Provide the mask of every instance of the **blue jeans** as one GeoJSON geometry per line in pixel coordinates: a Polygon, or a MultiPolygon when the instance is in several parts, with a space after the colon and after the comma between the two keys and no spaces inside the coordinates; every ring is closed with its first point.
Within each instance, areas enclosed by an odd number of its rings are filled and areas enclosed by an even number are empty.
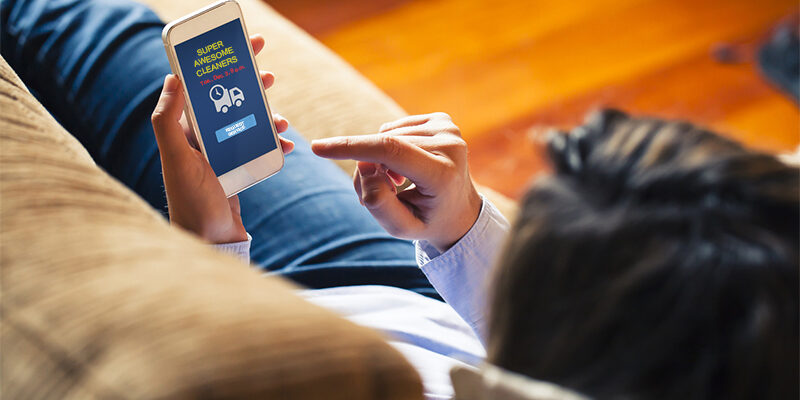
{"type": "MultiPolygon", "coordinates": [[[[3,0],[0,7],[1,53],[34,94],[64,127],[84,145],[98,164],[166,215],[166,206],[158,151],[149,117],[156,103],[164,77],[171,71],[161,41],[162,21],[146,6],[127,0],[3,0]]],[[[307,142],[291,128],[284,135],[296,142],[295,151],[287,157],[285,167],[280,173],[240,194],[243,222],[253,238],[251,257],[261,268],[282,275],[308,287],[315,288],[368,284],[395,286],[435,298],[439,296],[416,265],[413,243],[389,236],[359,203],[348,176],[332,163],[313,155],[307,142]]]]}

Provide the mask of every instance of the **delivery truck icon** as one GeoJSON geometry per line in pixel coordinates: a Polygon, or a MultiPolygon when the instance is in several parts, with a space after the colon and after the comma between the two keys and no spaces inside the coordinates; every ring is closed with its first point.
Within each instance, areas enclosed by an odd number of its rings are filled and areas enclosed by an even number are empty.
{"type": "Polygon", "coordinates": [[[240,107],[243,103],[245,98],[242,91],[238,87],[234,87],[229,90],[217,83],[216,85],[212,86],[209,92],[209,96],[215,106],[216,112],[226,113],[233,105],[240,107]]]}

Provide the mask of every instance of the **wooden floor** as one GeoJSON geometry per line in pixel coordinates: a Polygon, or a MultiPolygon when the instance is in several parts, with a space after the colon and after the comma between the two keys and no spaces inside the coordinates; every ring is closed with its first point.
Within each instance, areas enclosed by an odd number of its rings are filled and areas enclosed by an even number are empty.
{"type": "Polygon", "coordinates": [[[411,113],[447,112],[455,119],[470,146],[471,169],[477,181],[512,196],[519,196],[529,178],[543,166],[536,147],[537,137],[551,127],[569,127],[580,122],[587,111],[610,105],[635,113],[686,119],[727,134],[754,147],[774,152],[793,151],[800,142],[800,113],[796,104],[767,84],[760,76],[754,61],[757,46],[778,22],[798,15],[797,0],[460,0],[267,0],[271,5],[330,47],[411,113]],[[720,63],[713,55],[722,51],[732,54],[732,62],[720,63]]]}

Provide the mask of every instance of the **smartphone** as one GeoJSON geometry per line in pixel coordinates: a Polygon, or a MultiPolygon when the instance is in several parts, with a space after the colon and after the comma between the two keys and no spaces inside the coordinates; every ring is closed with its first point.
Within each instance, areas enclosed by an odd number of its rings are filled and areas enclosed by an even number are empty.
{"type": "Polygon", "coordinates": [[[277,173],[284,165],[284,157],[272,117],[239,4],[233,0],[223,0],[167,24],[161,34],[173,73],[180,78],[186,99],[185,113],[202,152],[208,160],[227,196],[232,196],[277,173]]]}

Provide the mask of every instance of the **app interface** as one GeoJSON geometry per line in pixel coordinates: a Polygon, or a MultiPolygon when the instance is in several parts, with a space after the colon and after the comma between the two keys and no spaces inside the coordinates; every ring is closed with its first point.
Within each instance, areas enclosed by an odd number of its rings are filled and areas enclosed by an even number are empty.
{"type": "Polygon", "coordinates": [[[228,172],[273,150],[277,147],[258,82],[259,76],[253,69],[248,46],[240,20],[236,19],[175,46],[178,61],[191,102],[210,164],[218,176],[228,172]]]}

